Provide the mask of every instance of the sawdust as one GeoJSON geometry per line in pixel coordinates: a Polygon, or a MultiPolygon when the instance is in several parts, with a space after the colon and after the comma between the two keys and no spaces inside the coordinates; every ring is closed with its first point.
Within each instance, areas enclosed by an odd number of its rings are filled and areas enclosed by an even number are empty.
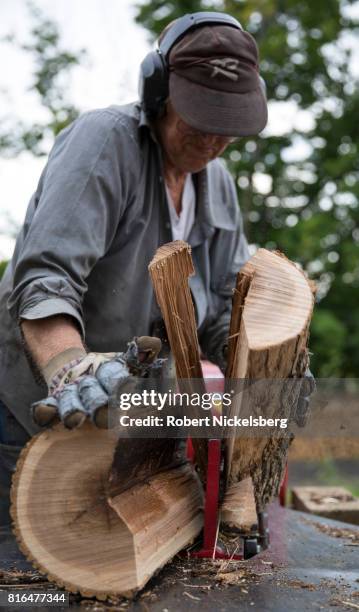
{"type": "Polygon", "coordinates": [[[310,583],[306,583],[300,580],[289,580],[286,582],[286,586],[297,589],[306,589],[312,591],[318,590],[315,584],[310,583]]]}
{"type": "Polygon", "coordinates": [[[349,600],[342,600],[336,597],[330,599],[328,603],[332,606],[344,606],[350,609],[352,609],[359,610],[359,605],[349,600]]]}
{"type": "Polygon", "coordinates": [[[322,533],[332,537],[345,539],[349,540],[351,544],[359,545],[359,529],[355,530],[348,528],[344,528],[334,527],[328,524],[324,524],[315,522],[305,518],[301,518],[301,521],[312,526],[322,533]]]}
{"type": "Polygon", "coordinates": [[[177,563],[176,574],[172,577],[174,585],[179,579],[178,573],[182,573],[182,580],[188,593],[188,588],[195,588],[207,593],[212,588],[218,589],[225,588],[236,585],[240,587],[242,592],[247,593],[246,587],[252,584],[258,584],[262,576],[273,572],[257,572],[245,565],[248,562],[229,560],[197,560],[195,564],[188,563],[177,563]],[[201,579],[201,584],[190,584],[196,580],[201,579]]]}
{"type": "Polygon", "coordinates": [[[247,570],[236,570],[238,571],[222,572],[216,574],[216,579],[226,586],[233,585],[237,585],[247,583],[248,579],[255,577],[255,574],[249,574],[247,570]]]}

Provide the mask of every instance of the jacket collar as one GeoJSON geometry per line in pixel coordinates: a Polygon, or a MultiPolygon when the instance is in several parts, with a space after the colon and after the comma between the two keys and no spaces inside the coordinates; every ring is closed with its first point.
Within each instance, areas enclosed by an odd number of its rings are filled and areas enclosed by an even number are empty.
{"type": "Polygon", "coordinates": [[[231,231],[236,230],[236,222],[231,216],[226,205],[223,184],[223,176],[218,167],[218,160],[207,165],[205,169],[198,173],[198,186],[197,190],[198,198],[199,212],[202,216],[203,220],[211,226],[220,229],[231,231]]]}
{"type": "Polygon", "coordinates": [[[204,242],[209,237],[214,234],[216,229],[220,229],[230,231],[235,231],[237,227],[235,221],[231,218],[223,200],[223,196],[221,187],[219,180],[218,172],[213,173],[214,167],[210,163],[206,168],[194,176],[195,177],[197,198],[197,212],[194,225],[191,231],[188,242],[194,247],[204,242]]]}

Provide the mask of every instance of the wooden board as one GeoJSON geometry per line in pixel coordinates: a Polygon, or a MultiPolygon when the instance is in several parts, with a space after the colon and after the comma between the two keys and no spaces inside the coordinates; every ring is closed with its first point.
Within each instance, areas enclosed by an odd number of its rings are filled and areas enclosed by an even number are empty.
{"type": "MultiPolygon", "coordinates": [[[[234,296],[230,334],[227,379],[236,380],[258,381],[262,384],[250,384],[244,393],[237,394],[229,410],[229,416],[246,415],[289,418],[289,411],[283,401],[283,394],[288,392],[288,381],[284,383],[285,378],[302,376],[308,364],[307,341],[314,300],[311,288],[304,274],[291,262],[281,254],[260,249],[240,271],[234,296]]],[[[288,430],[278,428],[266,437],[233,437],[227,439],[226,458],[227,479],[231,485],[251,475],[253,481],[258,512],[278,493],[286,461],[288,448],[292,438],[288,430]]],[[[300,391],[297,384],[293,392],[300,391]]]]}
{"type": "Polygon", "coordinates": [[[301,486],[292,488],[292,500],[293,508],[297,510],[329,518],[335,520],[349,523],[359,525],[359,499],[353,496],[347,488],[335,486],[301,486]]]}
{"type": "MultiPolygon", "coordinates": [[[[174,241],[160,247],[157,251],[149,266],[149,270],[158,304],[161,310],[175,362],[177,379],[180,390],[184,393],[205,393],[205,387],[200,358],[200,351],[197,334],[197,329],[194,306],[188,282],[188,278],[194,274],[194,270],[191,255],[191,248],[185,241],[174,241]]],[[[196,460],[202,480],[205,479],[207,460],[207,440],[193,439],[196,456],[196,460]]],[[[199,416],[203,416],[203,411],[199,410],[199,416]]]]}
{"type": "Polygon", "coordinates": [[[85,596],[104,599],[112,595],[131,595],[144,585],[151,575],[194,538],[202,528],[202,489],[192,467],[186,464],[161,473],[115,497],[110,494],[109,475],[117,442],[116,432],[112,430],[100,430],[86,422],[81,428],[69,432],[61,424],[33,438],[21,453],[14,478],[11,495],[14,529],[20,548],[27,558],[52,581],[72,592],[80,592],[85,596]]]}

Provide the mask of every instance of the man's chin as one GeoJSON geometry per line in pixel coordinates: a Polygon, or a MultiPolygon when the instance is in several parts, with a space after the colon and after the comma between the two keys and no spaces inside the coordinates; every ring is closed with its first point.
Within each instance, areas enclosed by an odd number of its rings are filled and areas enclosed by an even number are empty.
{"type": "Polygon", "coordinates": [[[187,162],[183,163],[182,170],[183,172],[190,173],[195,173],[199,172],[205,168],[211,160],[212,159],[208,159],[204,160],[190,160],[187,162]]]}

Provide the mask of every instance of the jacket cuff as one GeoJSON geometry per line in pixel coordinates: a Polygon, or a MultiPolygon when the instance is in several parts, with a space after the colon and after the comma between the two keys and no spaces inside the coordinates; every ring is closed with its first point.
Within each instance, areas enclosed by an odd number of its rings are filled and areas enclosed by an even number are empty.
{"type": "Polygon", "coordinates": [[[59,314],[66,314],[72,316],[78,322],[83,340],[85,336],[85,331],[83,321],[81,316],[74,306],[66,300],[61,298],[48,298],[38,302],[37,305],[26,307],[21,311],[19,313],[19,319],[34,320],[48,317],[59,314]]]}

